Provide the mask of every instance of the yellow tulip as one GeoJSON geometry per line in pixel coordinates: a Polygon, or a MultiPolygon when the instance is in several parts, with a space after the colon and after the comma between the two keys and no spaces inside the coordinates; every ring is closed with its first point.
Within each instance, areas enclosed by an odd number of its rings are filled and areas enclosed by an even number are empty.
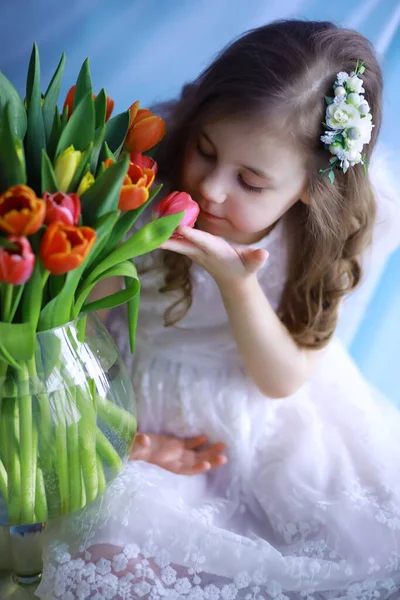
{"type": "Polygon", "coordinates": [[[95,178],[91,172],[87,172],[80,182],[77,192],[78,196],[80,196],[84,194],[91,186],[95,182],[95,178]]]}
{"type": "Polygon", "coordinates": [[[79,164],[82,157],[82,152],[75,150],[73,145],[71,145],[58,156],[55,163],[55,174],[59,188],[59,191],[63,192],[67,192],[79,164]]]}

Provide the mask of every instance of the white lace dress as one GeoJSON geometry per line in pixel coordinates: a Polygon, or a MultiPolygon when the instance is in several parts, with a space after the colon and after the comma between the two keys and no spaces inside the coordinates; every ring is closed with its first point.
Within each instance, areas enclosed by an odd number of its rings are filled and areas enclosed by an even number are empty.
{"type": "MultiPolygon", "coordinates": [[[[163,312],[172,300],[155,292],[163,279],[159,269],[142,275],[142,300],[138,334],[138,348],[133,359],[129,357],[123,313],[118,313],[111,325],[124,353],[137,397],[141,431],[161,432],[182,437],[204,434],[227,445],[230,463],[212,473],[193,477],[178,476],[147,463],[130,462],[99,501],[77,514],[49,526],[43,578],[37,595],[44,600],[100,599],[189,600],[327,600],[335,598],[361,600],[400,598],[400,413],[365,382],[342,345],[336,339],[326,349],[311,379],[289,398],[271,401],[259,392],[243,368],[216,284],[205,271],[193,266],[194,300],[189,313],[177,328],[163,328],[163,312]]],[[[286,277],[285,231],[283,221],[257,246],[269,248],[270,258],[258,277],[273,307],[277,307],[286,277]]]]}

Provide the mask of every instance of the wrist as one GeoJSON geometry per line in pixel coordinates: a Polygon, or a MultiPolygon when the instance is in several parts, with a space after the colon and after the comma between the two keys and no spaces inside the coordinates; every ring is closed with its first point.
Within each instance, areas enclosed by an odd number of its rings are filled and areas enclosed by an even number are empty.
{"type": "Polygon", "coordinates": [[[223,300],[239,300],[253,294],[259,289],[259,283],[256,273],[244,278],[230,279],[222,279],[216,282],[220,291],[223,300]]]}

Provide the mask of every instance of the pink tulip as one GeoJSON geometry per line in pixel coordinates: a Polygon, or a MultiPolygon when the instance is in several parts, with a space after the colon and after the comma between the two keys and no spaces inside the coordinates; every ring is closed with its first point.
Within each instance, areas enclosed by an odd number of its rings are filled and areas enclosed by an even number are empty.
{"type": "Polygon", "coordinates": [[[15,285],[21,285],[30,279],[35,263],[35,256],[32,251],[31,245],[26,237],[18,236],[8,236],[7,241],[15,247],[6,247],[0,246],[0,282],[15,285]]]}
{"type": "Polygon", "coordinates": [[[57,192],[52,194],[45,192],[42,199],[46,202],[46,212],[45,223],[48,225],[54,222],[61,222],[67,225],[76,226],[79,221],[81,213],[81,206],[79,196],[74,193],[67,194],[62,192],[57,192]]]}
{"type": "MultiPolygon", "coordinates": [[[[178,213],[182,211],[186,211],[180,224],[182,226],[194,227],[196,221],[200,211],[199,205],[194,201],[188,193],[175,191],[169,194],[157,204],[153,209],[153,216],[158,218],[178,213]]],[[[179,234],[174,233],[171,237],[179,237],[179,234]]]]}

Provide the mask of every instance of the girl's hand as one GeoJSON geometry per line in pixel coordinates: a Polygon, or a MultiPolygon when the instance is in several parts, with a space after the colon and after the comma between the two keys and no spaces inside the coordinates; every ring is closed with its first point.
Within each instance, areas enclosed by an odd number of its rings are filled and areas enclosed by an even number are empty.
{"type": "Polygon", "coordinates": [[[206,437],[204,436],[183,440],[176,438],[167,436],[152,434],[137,434],[130,456],[130,460],[142,460],[156,465],[177,474],[186,475],[195,475],[218,468],[227,462],[227,458],[223,453],[225,447],[223,443],[218,443],[209,445],[206,437]]]}
{"type": "Polygon", "coordinates": [[[221,238],[205,232],[181,225],[176,231],[183,238],[171,238],[160,247],[163,249],[170,250],[187,256],[204,269],[215,279],[218,285],[246,280],[249,276],[255,275],[264,264],[268,257],[268,252],[263,249],[253,249],[249,247],[236,247],[221,238]]]}

